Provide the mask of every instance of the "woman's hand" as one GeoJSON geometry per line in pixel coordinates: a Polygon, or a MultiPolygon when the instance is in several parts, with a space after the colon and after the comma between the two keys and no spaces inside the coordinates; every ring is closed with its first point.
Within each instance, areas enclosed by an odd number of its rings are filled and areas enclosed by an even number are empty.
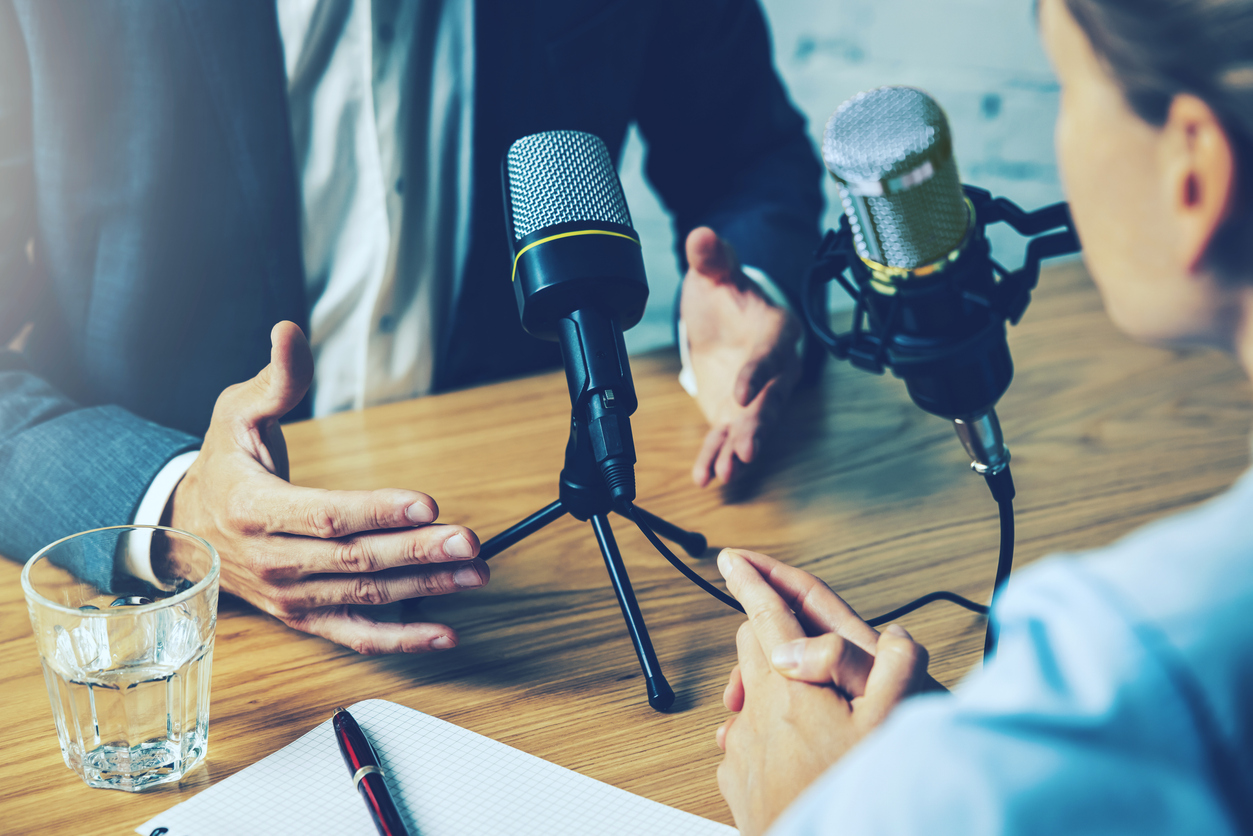
{"type": "Polygon", "coordinates": [[[717,741],[727,754],[718,770],[719,784],[742,834],[763,833],[800,792],[885,718],[903,698],[934,683],[926,674],[927,652],[895,624],[881,636],[855,614],[843,600],[813,576],[760,554],[724,549],[718,563],[732,593],[744,604],[749,619],[737,635],[739,664],[733,672],[723,701],[735,714],[717,732],[717,741]],[[824,686],[783,675],[771,662],[777,657],[790,674],[823,680],[824,686]],[[806,639],[806,633],[822,633],[817,639],[806,639]]]}

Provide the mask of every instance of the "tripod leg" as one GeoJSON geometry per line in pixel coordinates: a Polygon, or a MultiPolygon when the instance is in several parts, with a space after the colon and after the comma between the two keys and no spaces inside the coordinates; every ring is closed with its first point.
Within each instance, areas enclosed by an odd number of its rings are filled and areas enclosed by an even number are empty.
{"type": "Polygon", "coordinates": [[[623,563],[606,514],[598,514],[591,517],[591,521],[599,545],[645,678],[650,705],[657,711],[667,711],[673,703],[675,695],[663,675],[623,563]]]}
{"type": "Polygon", "coordinates": [[[566,510],[561,500],[559,499],[482,544],[479,553],[480,558],[487,560],[513,545],[564,515],[566,510]]]}
{"type": "Polygon", "coordinates": [[[704,535],[696,532],[689,532],[635,505],[634,509],[651,529],[657,534],[680,546],[692,557],[698,557],[704,554],[708,548],[708,542],[704,535]]]}

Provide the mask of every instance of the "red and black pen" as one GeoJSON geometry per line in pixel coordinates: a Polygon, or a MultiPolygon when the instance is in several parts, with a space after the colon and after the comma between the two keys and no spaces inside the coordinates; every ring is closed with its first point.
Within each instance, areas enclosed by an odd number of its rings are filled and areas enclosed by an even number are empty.
{"type": "Polygon", "coordinates": [[[333,716],[333,725],[339,747],[351,774],[355,785],[367,804],[380,836],[408,836],[408,832],[386,786],[383,773],[373,750],[354,718],[344,708],[337,708],[333,716]]]}

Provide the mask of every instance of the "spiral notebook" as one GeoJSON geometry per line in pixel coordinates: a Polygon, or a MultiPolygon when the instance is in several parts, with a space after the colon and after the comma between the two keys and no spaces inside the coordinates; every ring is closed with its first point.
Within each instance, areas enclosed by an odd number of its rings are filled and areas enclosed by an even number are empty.
{"type": "MultiPolygon", "coordinates": [[[[382,700],[366,700],[349,708],[369,739],[387,775],[389,786],[413,836],[540,836],[626,836],[631,833],[646,836],[735,836],[732,828],[626,792],[405,706],[382,700]]],[[[374,836],[377,832],[365,805],[352,784],[328,720],[288,746],[135,828],[142,836],[239,836],[247,833],[352,836],[374,836]]]]}

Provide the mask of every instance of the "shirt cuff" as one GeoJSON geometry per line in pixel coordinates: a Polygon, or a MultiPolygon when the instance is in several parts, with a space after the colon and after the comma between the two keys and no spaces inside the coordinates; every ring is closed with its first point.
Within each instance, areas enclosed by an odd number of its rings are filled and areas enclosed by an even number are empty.
{"type": "MultiPolygon", "coordinates": [[[[684,320],[680,314],[677,330],[681,368],[678,379],[681,386],[691,397],[696,397],[698,393],[697,379],[691,361],[690,350],[684,320]]],[[[750,279],[765,298],[775,306],[792,310],[792,304],[781,288],[763,271],[753,266],[743,265],[740,270],[750,279]]],[[[802,326],[801,333],[796,342],[796,349],[798,356],[803,356],[807,332],[802,326]]],[[[799,317],[800,313],[793,310],[793,313],[799,317]]]]}
{"type": "MultiPolygon", "coordinates": [[[[136,525],[155,526],[159,525],[169,501],[178,485],[198,456],[198,449],[180,454],[172,459],[159,471],[150,484],[135,513],[132,523],[136,525]]],[[[126,571],[133,577],[144,580],[160,589],[168,590],[172,588],[157,578],[152,568],[150,548],[152,531],[140,531],[128,539],[128,546],[124,555],[126,571]]]]}

